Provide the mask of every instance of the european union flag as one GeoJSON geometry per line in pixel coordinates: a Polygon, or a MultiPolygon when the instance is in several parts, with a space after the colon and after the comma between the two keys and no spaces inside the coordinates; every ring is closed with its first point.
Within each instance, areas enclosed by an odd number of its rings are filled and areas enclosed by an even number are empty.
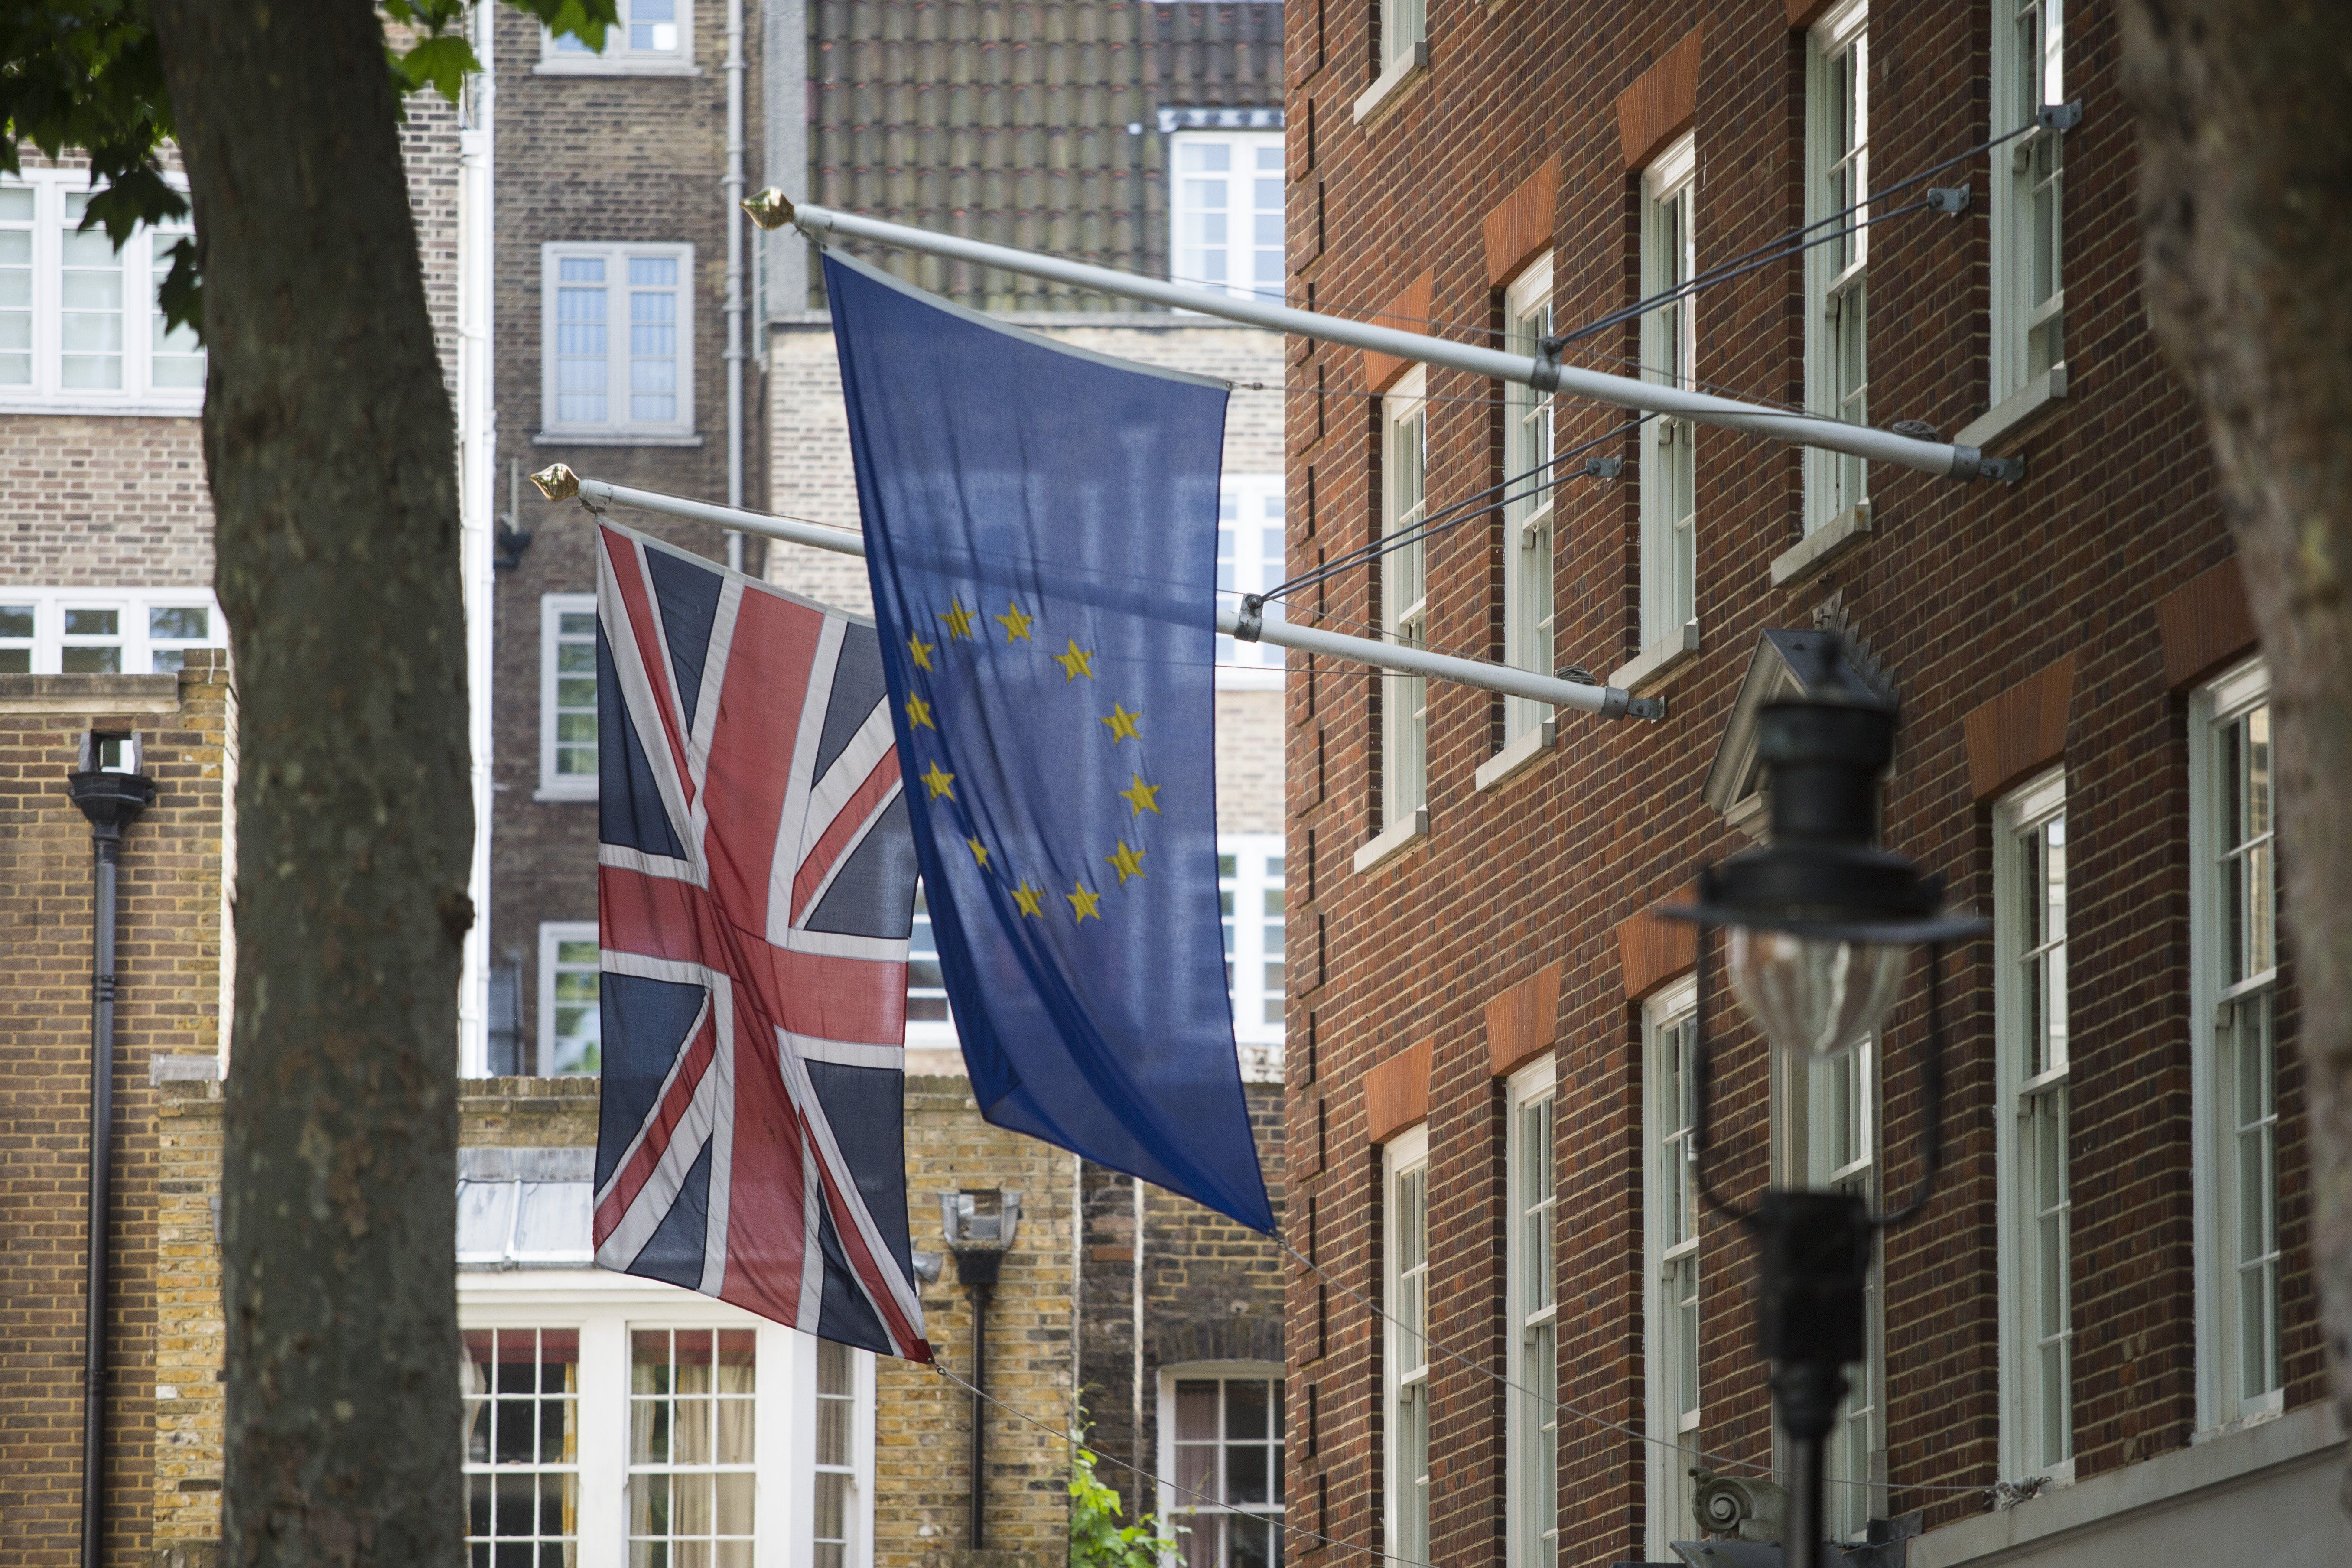
{"type": "Polygon", "coordinates": [[[1263,1232],[1274,1226],[1243,1097],[1227,993],[1215,849],[1213,675],[1215,544],[1225,389],[1220,383],[1135,365],[1060,345],[921,293],[852,259],[824,260],[877,613],[918,856],[948,993],[978,1105],[987,1119],[1186,1195],[1263,1232]]]}

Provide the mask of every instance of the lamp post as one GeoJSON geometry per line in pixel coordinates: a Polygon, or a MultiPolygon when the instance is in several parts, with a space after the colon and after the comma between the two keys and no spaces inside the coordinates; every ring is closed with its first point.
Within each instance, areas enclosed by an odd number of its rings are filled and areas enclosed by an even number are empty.
{"type": "Polygon", "coordinates": [[[968,1531],[970,1548],[977,1552],[984,1547],[986,1317],[1003,1258],[1012,1247],[1018,1224],[1022,1194],[1017,1188],[940,1194],[945,1243],[956,1260],[958,1279],[971,1296],[972,1318],[972,1358],[971,1426],[971,1467],[968,1531]]]}
{"type": "Polygon", "coordinates": [[[1941,879],[1876,846],[1880,780],[1892,761],[1896,710],[1890,704],[1810,700],[1770,703],[1758,716],[1759,758],[1769,771],[1771,841],[1701,872],[1696,906],[1663,911],[1697,925],[1696,1009],[1687,1076],[1696,1185],[1712,1210],[1738,1221],[1757,1238],[1759,1349],[1772,1363],[1770,1388],[1790,1455],[1784,1561],[1791,1568],[1819,1568],[1823,1540],[1823,1446],[1848,1388],[1844,1367],[1864,1358],[1867,1279],[1876,1231],[1908,1221],[1927,1203],[1940,1168],[1943,1048],[1939,963],[1943,943],[1983,933],[1988,922],[1946,910],[1941,879]],[[1733,994],[1780,1054],[1805,1062],[1850,1053],[1875,1032],[1899,991],[1913,948],[1927,948],[1927,1035],[1920,1066],[1924,1116],[1919,1187],[1893,1211],[1875,1211],[1852,1193],[1771,1188],[1752,1209],[1725,1202],[1706,1177],[1711,1059],[1705,1028],[1713,930],[1727,931],[1727,966],[1733,994]]]}
{"type": "Polygon", "coordinates": [[[156,784],[140,773],[140,744],[135,733],[89,732],[81,741],[78,767],[68,775],[68,795],[90,824],[94,857],[91,1088],[89,1132],[89,1248],[86,1273],[85,1415],[81,1560],[85,1568],[98,1568],[102,1559],[104,1478],[103,1425],[106,1376],[106,1307],[108,1293],[117,880],[122,832],[155,800],[156,784]]]}

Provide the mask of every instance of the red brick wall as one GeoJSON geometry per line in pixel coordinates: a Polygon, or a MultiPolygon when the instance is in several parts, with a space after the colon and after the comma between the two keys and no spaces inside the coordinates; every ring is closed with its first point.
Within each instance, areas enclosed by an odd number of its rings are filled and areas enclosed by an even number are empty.
{"type": "MultiPolygon", "coordinates": [[[[1760,630],[1842,617],[1876,648],[1906,701],[1886,837],[1981,908],[1990,905],[1990,809],[1971,800],[1964,716],[2063,657],[2074,660],[2063,744],[2073,828],[2074,1248],[2077,1465],[2086,1476],[2187,1442],[2192,1421],[2185,704],[2167,685],[2156,602],[2230,554],[2194,411],[2145,331],[2132,189],[2133,142],[2116,80],[2114,16],[2093,9],[2070,25],[2070,85],[2087,114],[2065,144],[2069,397],[2006,447],[2029,457],[2031,478],[2012,489],[1873,469],[1874,533],[1822,574],[1775,590],[1767,565],[1800,535],[1801,464],[1795,449],[1713,429],[1698,434],[1700,655],[1663,682],[1672,716],[1654,726],[1562,715],[1555,752],[1501,792],[1474,792],[1496,712],[1482,692],[1432,685],[1428,845],[1361,877],[1346,867],[1375,828],[1377,679],[1358,668],[1309,661],[1290,680],[1292,1034],[1292,1124],[1327,1129],[1328,1160],[1294,1178],[1294,1215],[1317,1215],[1318,1255],[1360,1290],[1377,1289],[1378,1160],[1367,1139],[1364,1075],[1414,1041],[1435,1039],[1430,1111],[1433,1333],[1501,1368],[1501,1121],[1483,1037],[1486,1005],[1549,964],[1559,963],[1560,1398],[1584,1413],[1639,1429],[1643,1421],[1639,1008],[1626,996],[1617,926],[1683,889],[1696,865],[1746,847],[1699,798],[1702,783],[1760,630]]],[[[1293,7],[1289,124],[1318,129],[1295,165],[1289,213],[1294,301],[1368,317],[1428,269],[1437,331],[1474,340],[1500,322],[1480,222],[1548,160],[1560,166],[1553,233],[1559,320],[1579,324],[1635,299],[1636,183],[1624,167],[1618,96],[1698,27],[1696,245],[1704,269],[1801,224],[1803,39],[1776,5],[1433,5],[1430,82],[1365,132],[1349,108],[1366,85],[1368,7],[1293,7]]],[[[1893,1511],[1928,1507],[1931,1525],[1975,1510],[1979,1500],[1918,1489],[1991,1482],[1995,1458],[1994,1177],[1989,946],[1949,959],[1948,1173],[1935,1208],[1887,1241],[1885,1323],[1893,1511]]],[[[1903,217],[1876,230],[1871,286],[1873,416],[1928,420],[1948,437],[1986,407],[1987,177],[1979,156],[1970,216],[1903,217]]],[[[1330,1534],[1379,1544],[1378,1323],[1346,1294],[1295,1274],[1290,1293],[1293,1432],[1303,1508],[1328,1494],[1330,1534]]],[[[1985,139],[1988,8],[1937,0],[1873,16],[1873,174],[1883,185],[1985,139]]],[[[1376,422],[1357,354],[1291,342],[1291,569],[1364,543],[1377,530],[1376,422]]],[[[1560,495],[1556,590],[1559,658],[1605,672],[1635,654],[1636,449],[1621,481],[1572,480],[1560,495]]],[[[1502,1402],[1492,1380],[1436,1360],[1433,1555],[1451,1564],[1501,1562],[1502,1402]]],[[[1793,258],[1705,292],[1696,308],[1700,378],[1759,401],[1803,396],[1801,263],[1793,258]]],[[[1764,1374],[1753,1353],[1747,1243],[1711,1219],[1703,1237],[1705,1448],[1759,1463],[1771,1457],[1764,1374]]],[[[1560,1443],[1564,1561],[1641,1555],[1643,1445],[1571,1416],[1560,1443]]],[[[1433,647],[1499,658],[1500,528],[1481,516],[1430,547],[1433,647]]],[[[1500,479],[1500,414],[1488,383],[1433,369],[1429,493],[1433,509],[1500,479]]],[[[1765,1180],[1768,1091],[1758,1041],[1736,1025],[1725,1044],[1716,1132],[1725,1185],[1749,1194],[1765,1180]]],[[[1881,1125],[1889,1192],[1916,1177],[1917,992],[1892,1018],[1881,1125]]],[[[2320,1394],[2300,1176],[2286,1174],[2288,1405],[2320,1394]]],[[[1376,573],[1362,570],[1313,591],[1313,607],[1348,622],[1377,622],[1376,573]]],[[[1562,447],[1615,429],[1622,413],[1562,402],[1562,447]]],[[[2283,1081],[2282,1165],[2302,1168],[2299,1077],[2283,1081]]],[[[1638,353],[1633,324],[1588,342],[1601,370],[1638,353]]]]}
{"type": "Polygon", "coordinates": [[[34,1568],[79,1563],[89,1165],[92,855],[89,826],[65,791],[84,731],[136,728],[144,742],[144,771],[159,784],[158,802],[126,833],[120,868],[109,1384],[108,1388],[108,1563],[144,1565],[154,1514],[158,1282],[158,1092],[148,1081],[152,1058],[218,1052],[223,749],[230,706],[226,674],[208,654],[194,654],[181,676],[0,677],[0,925],[8,962],[0,967],[0,1531],[10,1563],[34,1568]]]}
{"type": "MultiPolygon", "coordinates": [[[[727,500],[725,314],[725,6],[692,7],[694,75],[586,76],[539,72],[541,28],[511,7],[497,16],[496,367],[499,507],[505,510],[509,479],[562,460],[588,477],[722,503],[727,500]],[[692,243],[694,445],[543,445],[533,438],[541,428],[541,244],[557,240],[692,243]]],[[[594,921],[595,808],[593,802],[539,802],[540,604],[543,594],[594,591],[593,533],[576,501],[550,506],[522,483],[514,522],[534,537],[516,569],[499,571],[494,614],[494,783],[489,963],[521,964],[522,1072],[536,1071],[538,925],[544,921],[594,921]]],[[[754,336],[746,323],[744,496],[756,507],[763,492],[760,368],[748,358],[754,336]]],[[[746,5],[748,189],[761,187],[760,6],[746,5]]],[[[615,519],[722,561],[726,552],[720,530],[624,510],[615,519]]],[[[754,571],[761,556],[757,539],[747,541],[754,571]]]]}

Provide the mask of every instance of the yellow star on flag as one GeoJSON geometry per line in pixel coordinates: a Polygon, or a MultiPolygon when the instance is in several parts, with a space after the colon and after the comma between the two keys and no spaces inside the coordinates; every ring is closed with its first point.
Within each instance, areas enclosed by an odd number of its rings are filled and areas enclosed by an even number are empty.
{"type": "Polygon", "coordinates": [[[1012,894],[1024,917],[1043,918],[1040,904],[1044,890],[1030,886],[1024,878],[1019,886],[1012,890],[1012,894]]]}
{"type": "Polygon", "coordinates": [[[926,773],[919,775],[929,787],[930,800],[935,801],[943,795],[953,800],[952,784],[955,774],[941,770],[935,759],[926,773]]]}
{"type": "Polygon", "coordinates": [[[969,837],[965,840],[973,854],[979,867],[984,870],[988,864],[989,851],[978,837],[969,837]]]}
{"type": "Polygon", "coordinates": [[[1053,656],[1055,661],[1062,665],[1066,671],[1066,683],[1082,675],[1093,679],[1090,664],[1093,649],[1081,649],[1073,637],[1067,641],[1067,652],[1062,655],[1053,656]]]}
{"type": "Polygon", "coordinates": [[[912,658],[918,667],[926,671],[933,671],[934,668],[930,661],[929,655],[938,645],[923,641],[917,633],[908,638],[912,658]]]}
{"type": "Polygon", "coordinates": [[[972,618],[971,612],[962,607],[959,598],[951,596],[951,606],[949,612],[940,613],[938,616],[948,624],[950,639],[970,639],[972,618]]]}
{"type": "Polygon", "coordinates": [[[1130,803],[1131,811],[1138,816],[1147,810],[1160,815],[1160,809],[1156,804],[1156,795],[1161,786],[1148,784],[1142,780],[1139,773],[1134,773],[1132,785],[1128,789],[1117,793],[1130,803]]]}
{"type": "Polygon", "coordinates": [[[937,729],[931,719],[929,704],[919,695],[910,694],[905,704],[910,727],[928,727],[937,729]]]}
{"type": "Polygon", "coordinates": [[[1128,712],[1120,703],[1115,702],[1113,715],[1101,717],[1098,721],[1109,727],[1111,742],[1115,746],[1122,738],[1140,738],[1136,722],[1143,715],[1139,712],[1128,712]]]}
{"type": "Polygon", "coordinates": [[[1087,889],[1082,881],[1074,883],[1074,892],[1063,896],[1073,904],[1075,922],[1082,924],[1086,918],[1100,919],[1097,908],[1100,895],[1087,889]]]}
{"type": "Polygon", "coordinates": [[[1029,627],[1034,618],[1020,610],[1016,601],[1008,600],[1008,614],[992,617],[1005,626],[1009,644],[1015,641],[1030,640],[1029,627]]]}
{"type": "Polygon", "coordinates": [[[1102,858],[1115,868],[1121,886],[1130,878],[1142,878],[1144,874],[1141,864],[1144,852],[1132,848],[1120,839],[1116,854],[1102,858]]]}

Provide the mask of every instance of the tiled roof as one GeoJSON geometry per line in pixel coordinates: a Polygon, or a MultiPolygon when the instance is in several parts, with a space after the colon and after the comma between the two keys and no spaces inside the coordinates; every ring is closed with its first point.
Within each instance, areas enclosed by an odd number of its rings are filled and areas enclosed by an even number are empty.
{"type": "MultiPolygon", "coordinates": [[[[1194,124],[1222,124],[1229,116],[1193,110],[1256,110],[1244,123],[1280,126],[1282,6],[1258,0],[1215,4],[1101,0],[815,0],[810,5],[810,191],[816,203],[1163,276],[1168,265],[1166,134],[1194,124]]],[[[1118,300],[959,264],[863,247],[856,250],[929,289],[991,310],[1132,310],[1118,300]]]]}

